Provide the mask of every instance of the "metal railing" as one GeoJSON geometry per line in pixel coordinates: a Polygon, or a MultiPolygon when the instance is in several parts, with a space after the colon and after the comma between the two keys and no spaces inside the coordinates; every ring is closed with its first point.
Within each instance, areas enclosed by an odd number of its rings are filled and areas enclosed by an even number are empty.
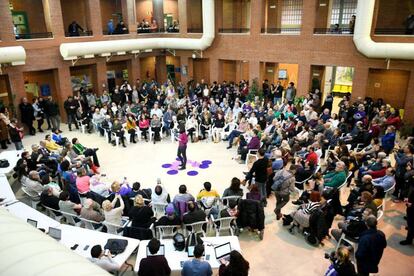
{"type": "Polygon", "coordinates": [[[376,28],[375,31],[375,35],[414,35],[413,33],[408,30],[407,30],[403,28],[376,28]]]}
{"type": "Polygon", "coordinates": [[[345,35],[349,35],[353,34],[353,30],[350,28],[337,28],[333,27],[335,28],[314,28],[314,34],[326,34],[345,35]]]}
{"type": "Polygon", "coordinates": [[[139,27],[137,28],[137,32],[138,34],[149,33],[164,33],[165,31],[165,29],[163,28],[147,28],[139,27]]]}
{"type": "Polygon", "coordinates": [[[203,33],[203,28],[188,28],[187,31],[189,33],[203,33]]]}
{"type": "Polygon", "coordinates": [[[17,34],[15,35],[16,39],[36,39],[49,38],[53,38],[53,33],[51,32],[46,32],[42,33],[35,33],[17,34]]]}
{"type": "Polygon", "coordinates": [[[248,33],[250,32],[250,28],[219,28],[219,33],[248,33]]]}
{"type": "Polygon", "coordinates": [[[87,31],[80,32],[77,34],[71,34],[67,32],[65,32],[65,36],[68,37],[72,37],[87,36],[91,36],[93,35],[93,31],[91,30],[85,30],[87,31]]]}
{"type": "Polygon", "coordinates": [[[129,30],[127,30],[122,33],[114,32],[110,34],[107,30],[103,30],[103,35],[124,35],[129,34],[129,30]]]}
{"type": "Polygon", "coordinates": [[[274,34],[300,34],[301,30],[301,28],[261,28],[261,33],[274,34]]]}

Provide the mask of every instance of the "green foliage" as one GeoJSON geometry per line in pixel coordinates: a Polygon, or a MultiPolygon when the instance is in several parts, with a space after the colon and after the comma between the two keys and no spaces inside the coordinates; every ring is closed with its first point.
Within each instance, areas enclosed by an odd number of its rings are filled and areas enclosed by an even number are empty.
{"type": "Polygon", "coordinates": [[[260,89],[259,85],[258,78],[254,78],[252,81],[252,85],[251,83],[249,94],[247,96],[247,101],[253,102],[256,96],[259,96],[259,99],[262,100],[263,98],[263,93],[262,89],[260,89]]]}

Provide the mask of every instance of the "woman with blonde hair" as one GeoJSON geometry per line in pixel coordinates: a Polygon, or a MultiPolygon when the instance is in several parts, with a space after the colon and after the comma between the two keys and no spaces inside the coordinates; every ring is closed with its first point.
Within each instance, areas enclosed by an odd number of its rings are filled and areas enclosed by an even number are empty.
{"type": "Polygon", "coordinates": [[[331,261],[331,264],[325,274],[325,276],[353,276],[357,275],[355,269],[354,265],[350,260],[350,254],[349,250],[346,246],[342,246],[338,248],[336,252],[332,252],[329,256],[327,253],[325,257],[331,261]]]}
{"type": "MultiPolygon", "coordinates": [[[[104,209],[105,222],[111,223],[112,224],[121,226],[122,224],[122,215],[124,208],[125,207],[124,202],[119,194],[116,194],[112,202],[108,200],[103,201],[102,205],[103,211],[104,209]],[[115,208],[116,205],[119,200],[120,206],[115,208]]],[[[108,232],[113,233],[117,231],[114,229],[108,229],[108,232]]]]}
{"type": "Polygon", "coordinates": [[[132,227],[149,228],[153,222],[155,222],[156,218],[155,220],[154,214],[152,208],[146,206],[142,195],[137,194],[134,200],[134,207],[132,207],[128,214],[129,217],[132,222],[132,227]]]}

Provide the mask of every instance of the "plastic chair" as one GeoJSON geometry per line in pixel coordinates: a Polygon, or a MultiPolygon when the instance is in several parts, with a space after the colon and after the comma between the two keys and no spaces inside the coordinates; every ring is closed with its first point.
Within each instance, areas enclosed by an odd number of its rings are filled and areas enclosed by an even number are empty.
{"type": "Polygon", "coordinates": [[[239,196],[227,196],[225,197],[220,198],[219,203],[219,210],[221,210],[225,208],[223,207],[227,207],[229,206],[229,202],[232,200],[236,201],[236,202],[243,197],[239,196]]]}
{"type": "MultiPolygon", "coordinates": [[[[206,220],[204,221],[202,221],[189,224],[184,224],[184,231],[187,231],[187,228],[189,228],[191,229],[189,234],[190,236],[193,234],[198,235],[200,234],[204,236],[202,237],[206,237],[206,233],[203,228],[203,226],[207,224],[209,222],[206,220]]],[[[191,241],[188,243],[191,244],[191,241]]]]}
{"type": "Polygon", "coordinates": [[[102,226],[100,222],[98,222],[90,220],[89,220],[81,217],[78,219],[80,219],[82,223],[81,222],[81,226],[83,224],[85,228],[91,230],[95,230],[100,231],[103,226],[102,226]],[[99,225],[99,227],[95,228],[94,225],[99,225]]]}
{"type": "Polygon", "coordinates": [[[232,131],[236,129],[237,129],[238,126],[237,123],[232,122],[227,124],[224,127],[222,132],[221,133],[221,138],[224,139],[228,136],[229,136],[232,131]],[[227,131],[225,130],[228,129],[227,131]]]}
{"type": "Polygon", "coordinates": [[[153,203],[152,205],[152,209],[156,218],[158,219],[164,215],[165,213],[165,209],[168,204],[166,203],[153,203]]]}
{"type": "Polygon", "coordinates": [[[165,238],[170,238],[174,237],[175,234],[178,233],[178,229],[181,228],[181,225],[164,225],[160,226],[156,226],[156,231],[158,234],[158,238],[161,240],[165,238]]]}
{"type": "Polygon", "coordinates": [[[106,226],[107,230],[107,233],[112,234],[118,235],[122,235],[123,229],[124,229],[124,225],[119,225],[107,222],[108,221],[103,221],[102,224],[106,226]]]}
{"type": "Polygon", "coordinates": [[[40,195],[35,192],[28,189],[27,187],[23,186],[21,188],[24,193],[29,197],[30,203],[32,207],[32,208],[36,209],[37,206],[40,202],[40,195]]]}
{"type": "Polygon", "coordinates": [[[346,236],[343,232],[336,246],[335,250],[336,252],[343,242],[349,243],[348,244],[353,248],[352,252],[353,251],[354,255],[356,251],[357,251],[358,245],[358,240],[346,236]]]}
{"type": "Polygon", "coordinates": [[[67,223],[74,226],[80,226],[80,221],[78,222],[75,221],[75,218],[80,219],[79,216],[68,213],[61,211],[60,212],[66,220],[67,223]]]}
{"type": "Polygon", "coordinates": [[[41,205],[45,208],[48,215],[50,217],[59,222],[61,221],[62,217],[62,215],[59,210],[54,209],[46,206],[45,205],[41,205]],[[59,213],[60,215],[56,214],[59,213]]]}
{"type": "Polygon", "coordinates": [[[231,236],[234,236],[234,234],[232,226],[231,226],[233,221],[237,218],[233,217],[226,217],[214,219],[213,215],[211,215],[211,219],[213,227],[215,228],[217,238],[219,235],[220,237],[220,232],[225,231],[229,231],[231,236]]]}

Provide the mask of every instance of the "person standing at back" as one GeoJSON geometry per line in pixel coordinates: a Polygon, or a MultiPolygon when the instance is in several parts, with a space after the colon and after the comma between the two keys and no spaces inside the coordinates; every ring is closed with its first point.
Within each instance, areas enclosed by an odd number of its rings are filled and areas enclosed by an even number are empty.
{"type": "Polygon", "coordinates": [[[387,244],[386,238],[383,232],[377,229],[377,219],[374,215],[370,215],[366,220],[366,224],[368,228],[366,231],[362,232],[359,239],[358,248],[355,254],[357,265],[358,275],[368,275],[371,273],[378,273],[378,265],[382,257],[384,249],[386,248],[387,244]]]}
{"type": "Polygon", "coordinates": [[[288,102],[288,103],[290,106],[293,102],[295,98],[296,94],[296,89],[293,82],[290,82],[288,88],[286,90],[285,94],[285,98],[288,102]]]}
{"type": "Polygon", "coordinates": [[[212,274],[212,270],[210,264],[206,261],[202,260],[202,256],[204,252],[204,245],[200,244],[197,244],[194,249],[194,259],[186,261],[183,266],[181,273],[182,276],[211,276],[212,274]]]}
{"type": "Polygon", "coordinates": [[[262,147],[261,149],[259,149],[257,154],[258,160],[255,161],[251,169],[247,174],[245,180],[243,181],[244,185],[246,181],[252,180],[253,176],[255,179],[255,183],[258,187],[261,197],[261,201],[263,201],[265,207],[267,204],[266,196],[267,198],[266,188],[267,174],[268,160],[265,156],[265,151],[262,147]]]}

